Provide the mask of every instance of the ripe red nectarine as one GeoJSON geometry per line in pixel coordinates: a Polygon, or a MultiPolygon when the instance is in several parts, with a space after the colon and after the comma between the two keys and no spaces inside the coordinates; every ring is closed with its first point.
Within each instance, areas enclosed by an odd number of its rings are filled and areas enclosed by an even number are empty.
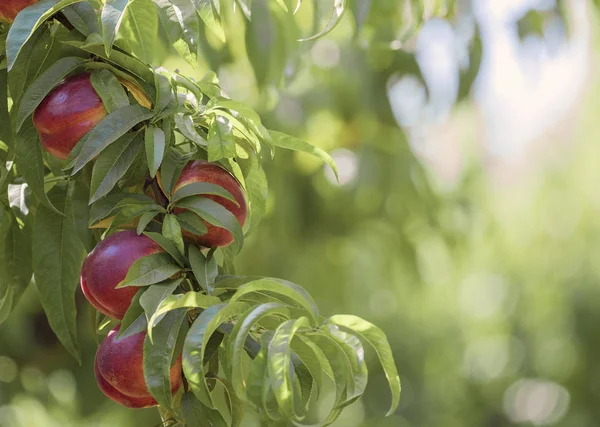
{"type": "MultiPolygon", "coordinates": [[[[111,330],[97,350],[94,367],[96,379],[99,387],[105,395],[114,401],[130,408],[140,408],[158,405],[156,401],[149,392],[145,382],[143,370],[143,347],[146,331],[125,338],[117,339],[120,325],[111,330]]],[[[181,358],[180,356],[170,369],[171,392],[175,393],[182,384],[181,368],[181,358]]]]}
{"type": "Polygon", "coordinates": [[[108,114],[101,99],[96,92],[91,82],[89,72],[69,77],[51,91],[36,109],[33,116],[34,125],[40,137],[42,145],[49,153],[62,160],[66,159],[74,147],[84,135],[99,123],[108,114]]]}
{"type": "Polygon", "coordinates": [[[118,319],[122,319],[139,288],[133,287],[115,288],[126,276],[130,267],[138,258],[164,251],[161,247],[146,235],[138,235],[134,230],[118,232],[110,236],[98,244],[88,255],[83,264],[80,277],[81,288],[88,301],[99,311],[104,314],[118,319]]]}
{"type": "MultiPolygon", "coordinates": [[[[202,160],[195,160],[190,162],[185,166],[173,188],[173,193],[188,184],[199,182],[205,182],[219,185],[229,192],[237,202],[239,206],[227,199],[220,196],[212,195],[207,195],[206,197],[220,204],[233,214],[243,227],[247,214],[247,206],[243,191],[240,184],[233,175],[219,165],[202,160]]],[[[209,222],[203,221],[207,228],[207,232],[202,235],[194,234],[186,230],[182,231],[185,238],[201,246],[210,247],[226,246],[233,242],[234,238],[228,230],[208,223],[209,222]]],[[[185,209],[177,208],[173,211],[177,214],[185,209]]]]}
{"type": "Polygon", "coordinates": [[[0,0],[0,21],[12,23],[19,12],[26,7],[38,2],[40,0],[0,0]]]}

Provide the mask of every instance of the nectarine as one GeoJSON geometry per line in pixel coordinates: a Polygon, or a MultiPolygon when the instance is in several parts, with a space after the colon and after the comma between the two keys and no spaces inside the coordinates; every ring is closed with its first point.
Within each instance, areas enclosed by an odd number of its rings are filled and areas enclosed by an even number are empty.
{"type": "Polygon", "coordinates": [[[33,116],[34,125],[40,137],[42,145],[50,154],[62,160],[66,159],[79,140],[102,120],[108,114],[101,99],[96,92],[91,82],[90,73],[84,73],[67,78],[50,92],[36,109],[33,116]]]}
{"type": "MultiPolygon", "coordinates": [[[[141,408],[158,405],[156,401],[149,392],[145,382],[143,370],[143,348],[146,331],[124,338],[116,339],[120,326],[116,326],[106,337],[97,350],[94,367],[96,379],[99,387],[105,395],[114,401],[130,408],[141,408]]],[[[182,384],[181,368],[181,358],[180,356],[170,369],[171,392],[175,393],[182,384]]]]}
{"type": "Polygon", "coordinates": [[[0,3],[0,21],[4,21],[9,23],[13,22],[17,14],[23,9],[33,4],[38,2],[40,0],[2,0],[0,3]]]}
{"type": "Polygon", "coordinates": [[[130,267],[138,258],[164,251],[161,247],[146,235],[138,235],[134,230],[118,232],[110,236],[98,244],[88,255],[83,264],[80,277],[80,283],[83,293],[91,304],[99,311],[104,314],[118,319],[122,319],[138,289],[134,287],[115,288],[126,276],[130,267]]]}
{"type": "MultiPolygon", "coordinates": [[[[240,184],[233,175],[219,165],[202,160],[195,160],[190,162],[185,166],[180,175],[173,188],[173,193],[188,184],[199,182],[205,182],[215,184],[221,186],[231,194],[238,204],[238,205],[223,197],[215,195],[206,195],[206,197],[220,204],[233,214],[243,227],[247,216],[247,206],[243,191],[240,184]]],[[[207,232],[202,235],[195,234],[183,229],[183,236],[187,239],[201,246],[210,247],[226,246],[233,242],[234,238],[228,230],[208,223],[209,222],[203,221],[207,228],[207,232]]],[[[177,208],[173,211],[177,214],[185,209],[177,208]]]]}

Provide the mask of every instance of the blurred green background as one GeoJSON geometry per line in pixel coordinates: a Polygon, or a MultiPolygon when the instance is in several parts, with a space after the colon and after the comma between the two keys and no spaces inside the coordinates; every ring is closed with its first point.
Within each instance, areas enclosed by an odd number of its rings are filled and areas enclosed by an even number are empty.
{"type": "MultiPolygon", "coordinates": [[[[354,18],[362,5],[359,0],[337,28],[324,39],[300,45],[290,60],[284,88],[258,87],[244,46],[242,14],[227,16],[228,25],[240,33],[224,46],[209,36],[200,62],[195,69],[167,51],[156,54],[165,67],[199,78],[209,69],[216,69],[230,97],[252,104],[263,116],[267,126],[299,136],[330,152],[339,164],[340,182],[318,161],[304,155],[282,151],[265,165],[270,184],[269,214],[248,240],[236,266],[241,274],[283,277],[302,285],[313,294],[324,314],[354,313],[382,327],[392,344],[403,385],[401,406],[391,418],[383,418],[390,400],[385,379],[373,362],[366,397],[346,410],[335,425],[339,427],[448,427],[536,425],[591,427],[600,425],[600,190],[600,120],[600,86],[597,79],[600,48],[598,12],[589,1],[464,0],[449,19],[434,19],[417,28],[404,18],[395,20],[384,8],[395,2],[372,2],[381,9],[357,37],[354,18]]],[[[92,365],[96,347],[87,302],[78,294],[83,365],[78,367],[53,336],[31,287],[10,320],[0,326],[0,427],[153,426],[160,422],[155,410],[127,410],[106,399],[96,387],[92,365]]],[[[300,24],[311,19],[310,7],[297,16],[300,24]]],[[[246,426],[256,425],[250,413],[246,426]]]]}

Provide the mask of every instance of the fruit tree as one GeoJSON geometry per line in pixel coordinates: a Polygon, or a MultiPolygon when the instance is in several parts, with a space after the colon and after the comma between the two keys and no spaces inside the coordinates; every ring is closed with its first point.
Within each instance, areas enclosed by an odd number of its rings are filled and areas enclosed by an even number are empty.
{"type": "MultiPolygon", "coordinates": [[[[322,315],[310,295],[300,286],[279,278],[247,276],[235,270],[234,259],[265,211],[268,191],[263,164],[272,160],[278,148],[311,153],[337,169],[328,154],[295,137],[265,127],[254,109],[227,96],[214,71],[197,80],[159,66],[162,53],[173,49],[193,66],[200,52],[211,50],[210,42],[227,43],[227,28],[223,23],[233,13],[243,17],[246,33],[245,43],[255,78],[264,96],[294,74],[302,44],[326,35],[341,19],[349,5],[343,0],[337,0],[326,8],[317,1],[308,6],[316,24],[309,34],[293,18],[305,3],[286,0],[5,0],[0,5],[0,322],[6,319],[29,283],[35,286],[51,328],[69,353],[81,360],[76,331],[75,292],[82,291],[95,314],[95,332],[100,339],[94,366],[98,386],[107,397],[131,409],[157,405],[165,426],[238,426],[245,410],[257,410],[265,425],[307,424],[306,413],[327,386],[333,389],[334,401],[318,425],[332,424],[343,408],[363,396],[368,379],[364,353],[372,349],[387,376],[391,392],[390,414],[398,407],[401,383],[385,335],[375,325],[353,315],[322,315]],[[321,27],[320,15],[326,12],[329,17],[321,27]]],[[[394,22],[369,18],[369,4],[356,2],[358,26],[370,26],[374,44],[378,34],[393,30],[394,22]]],[[[396,2],[386,1],[380,19],[396,2]]]]}

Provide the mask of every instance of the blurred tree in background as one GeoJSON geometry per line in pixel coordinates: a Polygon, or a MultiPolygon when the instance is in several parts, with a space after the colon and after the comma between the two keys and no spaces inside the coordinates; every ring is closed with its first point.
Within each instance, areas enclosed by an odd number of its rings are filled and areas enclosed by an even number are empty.
{"type": "MultiPolygon", "coordinates": [[[[238,268],[245,273],[287,277],[313,294],[325,313],[352,312],[383,327],[391,342],[403,383],[401,406],[392,417],[381,419],[389,400],[385,377],[374,368],[365,398],[344,411],[336,426],[445,427],[531,425],[600,426],[600,361],[595,360],[600,320],[600,263],[600,194],[597,190],[600,124],[595,118],[600,91],[595,78],[599,48],[597,10],[589,1],[432,1],[355,0],[337,27],[323,39],[298,43],[294,40],[327,25],[314,19],[318,6],[330,10],[333,2],[307,1],[294,18],[298,27],[282,25],[260,1],[254,0],[252,24],[245,22],[242,10],[223,10],[226,43],[207,32],[194,69],[166,46],[155,57],[167,67],[199,78],[208,70],[216,70],[226,91],[235,99],[252,104],[264,118],[266,126],[300,136],[334,155],[340,171],[339,183],[321,163],[304,154],[284,152],[266,166],[271,188],[267,215],[238,258],[238,268]]],[[[0,427],[43,426],[151,426],[159,423],[155,410],[129,411],[103,398],[94,381],[92,365],[96,344],[85,328],[93,328],[81,294],[80,324],[83,366],[77,366],[54,337],[30,287],[11,319],[0,328],[0,427]]],[[[250,415],[244,425],[257,425],[250,415]]]]}

